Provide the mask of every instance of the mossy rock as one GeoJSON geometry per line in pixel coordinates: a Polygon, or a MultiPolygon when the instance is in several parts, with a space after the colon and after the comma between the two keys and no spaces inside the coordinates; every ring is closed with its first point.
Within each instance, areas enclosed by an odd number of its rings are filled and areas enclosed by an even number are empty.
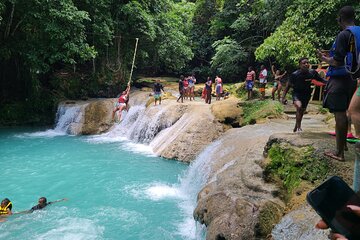
{"type": "Polygon", "coordinates": [[[257,238],[258,237],[264,238],[268,237],[271,233],[271,232],[275,225],[279,222],[283,215],[284,207],[272,201],[266,201],[264,205],[260,207],[260,210],[258,218],[258,222],[255,228],[257,238]]]}
{"type": "Polygon", "coordinates": [[[327,162],[317,158],[314,153],[315,149],[311,146],[297,147],[285,142],[273,144],[268,152],[268,154],[270,161],[265,167],[264,175],[266,180],[274,181],[280,184],[283,191],[282,196],[283,200],[288,201],[295,190],[300,185],[301,181],[307,181],[311,183],[316,183],[325,179],[329,171],[329,166],[327,162]]]}
{"type": "Polygon", "coordinates": [[[243,109],[244,116],[244,124],[246,125],[250,124],[254,124],[260,120],[266,118],[280,118],[283,114],[283,110],[284,110],[283,106],[280,102],[276,101],[268,100],[261,101],[257,100],[253,100],[251,101],[247,101],[242,103],[241,105],[243,109]]]}

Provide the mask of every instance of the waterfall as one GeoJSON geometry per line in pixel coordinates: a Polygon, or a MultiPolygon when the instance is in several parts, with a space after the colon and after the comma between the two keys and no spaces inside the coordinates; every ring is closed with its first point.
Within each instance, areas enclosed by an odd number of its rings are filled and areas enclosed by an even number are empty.
{"type": "Polygon", "coordinates": [[[124,119],[116,130],[122,135],[126,137],[130,140],[139,143],[150,143],[160,131],[167,128],[172,126],[178,119],[177,117],[170,116],[171,111],[167,107],[154,109],[155,108],[147,108],[142,105],[138,105],[130,108],[124,119]]]}
{"type": "Polygon", "coordinates": [[[206,230],[205,226],[199,223],[194,221],[193,212],[196,207],[197,203],[197,196],[201,189],[204,187],[208,180],[211,168],[210,161],[211,157],[218,149],[218,147],[221,143],[221,141],[215,141],[204,149],[194,161],[190,165],[188,169],[185,173],[180,179],[180,184],[179,189],[182,194],[186,197],[184,201],[179,204],[182,209],[184,213],[185,217],[184,221],[180,224],[179,228],[182,235],[188,239],[205,239],[205,234],[206,230]]]}
{"type": "Polygon", "coordinates": [[[71,106],[65,105],[59,105],[56,115],[56,126],[54,130],[57,132],[72,134],[72,130],[74,125],[79,124],[82,120],[83,115],[81,110],[83,106],[77,105],[69,105],[71,106]]]}

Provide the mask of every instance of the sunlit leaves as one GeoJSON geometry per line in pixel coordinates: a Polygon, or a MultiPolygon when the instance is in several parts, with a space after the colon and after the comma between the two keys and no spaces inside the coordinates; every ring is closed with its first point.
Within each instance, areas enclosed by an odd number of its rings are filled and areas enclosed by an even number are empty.
{"type": "Polygon", "coordinates": [[[245,60],[248,55],[240,45],[234,40],[226,36],[224,39],[216,41],[212,46],[215,48],[215,54],[212,59],[211,63],[211,67],[217,71],[221,75],[226,78],[236,77],[239,72],[239,66],[241,62],[245,60]]]}
{"type": "Polygon", "coordinates": [[[292,65],[293,66],[297,65],[298,58],[306,56],[309,57],[312,62],[318,62],[315,56],[316,48],[328,49],[340,29],[336,21],[336,16],[338,11],[342,6],[349,5],[359,8],[360,4],[358,1],[338,0],[323,0],[319,1],[301,0],[295,0],[293,4],[289,7],[284,22],[276,30],[272,35],[267,38],[264,42],[256,51],[256,58],[259,60],[263,60],[267,58],[273,58],[279,63],[284,66],[292,65]]]}

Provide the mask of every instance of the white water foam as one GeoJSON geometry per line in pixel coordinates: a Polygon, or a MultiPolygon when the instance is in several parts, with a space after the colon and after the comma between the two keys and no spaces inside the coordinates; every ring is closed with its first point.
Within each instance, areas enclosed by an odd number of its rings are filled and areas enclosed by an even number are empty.
{"type": "Polygon", "coordinates": [[[81,110],[82,106],[78,106],[76,105],[72,106],[60,105],[57,112],[56,119],[56,123],[55,131],[69,133],[70,128],[72,123],[79,123],[82,119],[82,114],[81,110]]]}
{"type": "Polygon", "coordinates": [[[146,199],[154,201],[160,201],[166,199],[182,199],[182,200],[186,199],[186,197],[179,189],[177,185],[170,185],[166,183],[156,182],[152,182],[154,183],[150,183],[141,185],[129,185],[125,187],[124,191],[128,194],[132,195],[134,198],[139,199],[146,199]]]}
{"type": "Polygon", "coordinates": [[[162,200],[168,198],[180,199],[184,199],[185,197],[179,189],[180,188],[178,188],[174,186],[170,186],[165,184],[156,184],[150,187],[145,190],[145,193],[150,200],[157,201],[162,200]]]}
{"type": "Polygon", "coordinates": [[[44,240],[59,239],[68,240],[79,239],[77,240],[88,239],[101,239],[104,231],[104,227],[98,225],[93,221],[88,219],[80,218],[72,218],[68,217],[63,219],[58,220],[57,228],[51,230],[43,234],[37,235],[39,236],[35,236],[34,235],[35,239],[44,240]]]}
{"type": "Polygon", "coordinates": [[[209,177],[210,172],[211,168],[210,163],[211,155],[213,155],[217,148],[221,143],[220,141],[215,141],[207,147],[203,151],[190,166],[188,170],[180,180],[179,190],[186,198],[185,200],[180,202],[179,205],[183,213],[184,218],[183,221],[178,224],[178,231],[181,236],[185,239],[190,239],[194,240],[199,239],[204,239],[205,233],[205,227],[194,220],[193,216],[193,212],[197,204],[196,200],[198,192],[204,187],[209,177]]]}
{"type": "Polygon", "coordinates": [[[204,187],[208,179],[211,168],[209,161],[211,160],[210,156],[213,155],[217,148],[221,143],[220,141],[216,141],[207,147],[190,166],[188,169],[180,179],[180,184],[170,185],[169,184],[156,182],[140,186],[138,185],[127,186],[124,190],[127,193],[138,199],[149,199],[153,201],[160,201],[166,199],[174,199],[179,200],[178,207],[180,208],[183,219],[181,222],[177,223],[177,234],[181,236],[183,239],[194,240],[205,239],[205,227],[194,220],[193,213],[197,203],[196,201],[198,192],[204,187]]]}
{"type": "Polygon", "coordinates": [[[116,125],[108,132],[103,134],[91,136],[87,137],[85,141],[92,143],[98,144],[107,143],[121,143],[120,147],[130,152],[143,154],[144,155],[152,157],[156,156],[153,151],[152,149],[153,148],[148,145],[139,143],[135,143],[129,140],[125,134],[124,131],[123,127],[120,125],[116,125]]]}
{"type": "Polygon", "coordinates": [[[52,138],[54,137],[67,135],[66,132],[58,131],[51,129],[44,131],[39,131],[31,133],[27,133],[19,134],[15,135],[15,137],[20,138],[30,138],[28,137],[35,138],[52,138]]]}
{"type": "Polygon", "coordinates": [[[76,124],[80,122],[81,122],[82,119],[81,106],[74,105],[74,106],[59,105],[56,115],[56,125],[54,129],[50,129],[43,131],[39,131],[31,133],[27,133],[15,135],[15,137],[22,138],[32,137],[39,138],[51,138],[59,136],[62,136],[70,134],[70,132],[72,124],[76,124]]]}

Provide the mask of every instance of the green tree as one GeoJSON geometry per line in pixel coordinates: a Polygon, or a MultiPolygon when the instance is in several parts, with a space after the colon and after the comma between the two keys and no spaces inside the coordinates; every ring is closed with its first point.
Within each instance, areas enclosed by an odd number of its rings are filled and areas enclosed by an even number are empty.
{"type": "Polygon", "coordinates": [[[230,37],[225,37],[224,39],[216,41],[212,46],[215,48],[215,54],[212,59],[211,63],[211,67],[217,71],[220,75],[226,79],[238,80],[239,77],[239,73],[241,69],[241,63],[245,61],[245,60],[248,55],[240,45],[234,40],[229,38],[230,37]]]}
{"type": "Polygon", "coordinates": [[[336,21],[336,16],[338,11],[342,6],[351,5],[355,7],[359,10],[360,3],[357,1],[331,0],[332,1],[324,0],[315,2],[308,0],[297,0],[287,9],[286,18],[273,34],[266,39],[263,44],[259,46],[255,53],[257,60],[261,61],[267,58],[273,58],[279,63],[284,66],[296,66],[299,58],[305,56],[309,57],[312,62],[317,62],[316,53],[316,48],[329,49],[331,44],[339,30],[336,21]]]}

